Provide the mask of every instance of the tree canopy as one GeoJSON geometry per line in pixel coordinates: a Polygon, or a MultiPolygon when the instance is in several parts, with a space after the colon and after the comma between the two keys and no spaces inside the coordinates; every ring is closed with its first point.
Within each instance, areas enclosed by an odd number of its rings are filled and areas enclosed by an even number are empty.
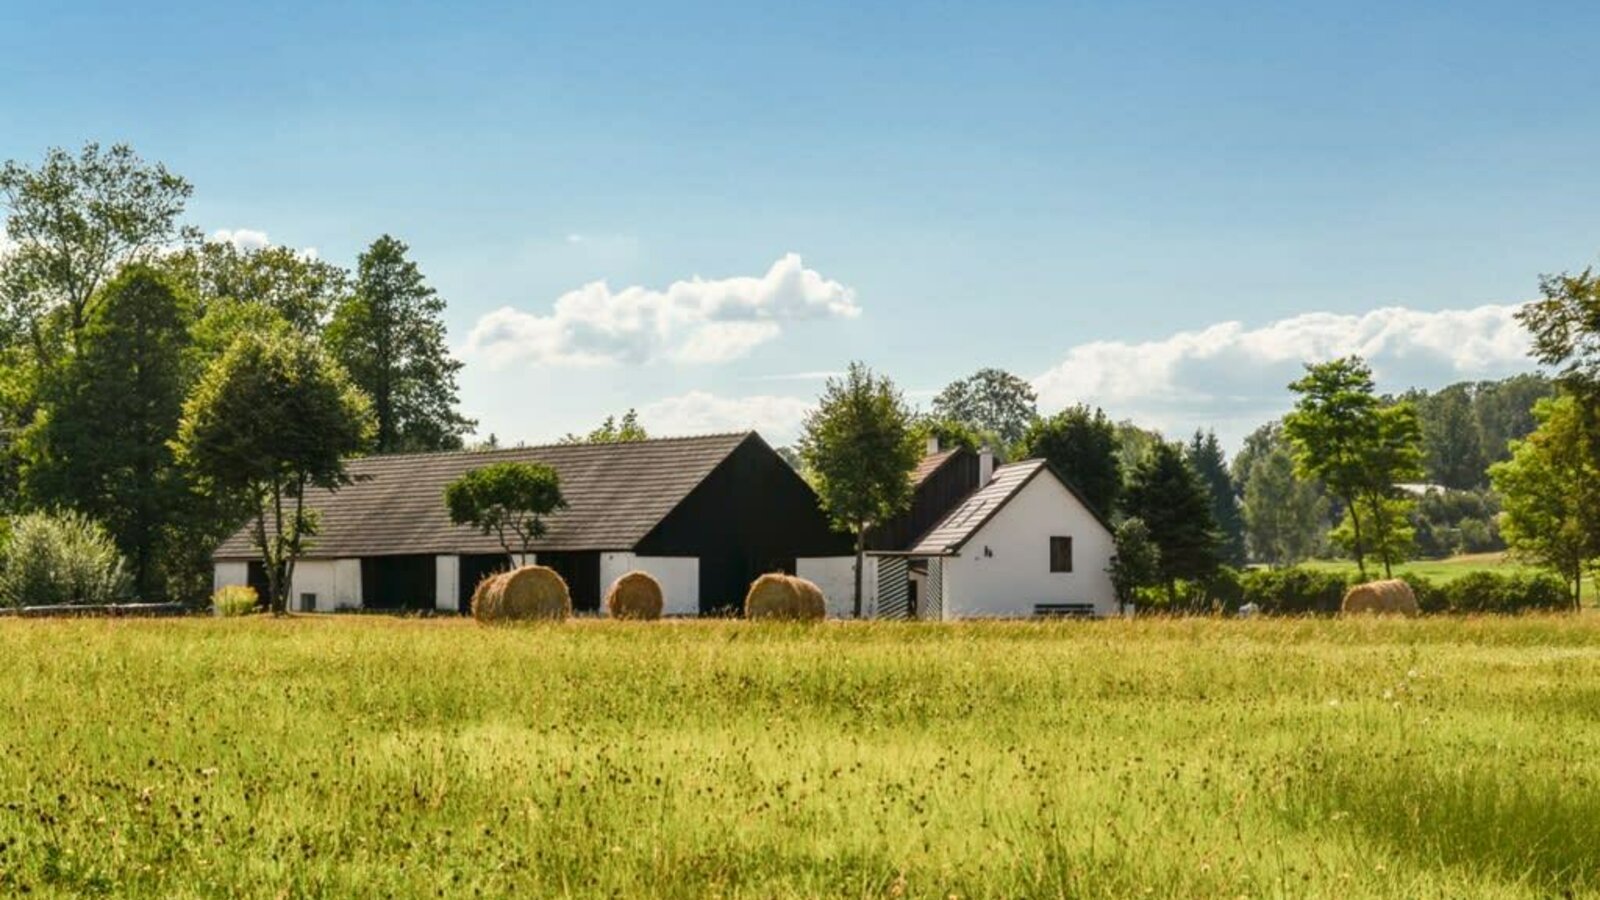
{"type": "Polygon", "coordinates": [[[374,451],[378,453],[459,449],[475,423],[459,414],[456,377],[463,364],[449,355],[442,318],[445,303],[426,282],[416,264],[407,258],[408,246],[386,234],[375,241],[359,258],[354,292],[337,306],[327,336],[329,347],[357,385],[371,398],[376,424],[374,451]]]}
{"type": "Polygon", "coordinates": [[[1123,476],[1119,441],[1116,428],[1101,409],[1079,404],[1068,408],[1050,417],[1035,420],[1027,429],[1019,444],[1024,458],[1044,458],[1072,484],[1097,512],[1106,517],[1112,515],[1122,488],[1123,476]]]}
{"type": "Polygon", "coordinates": [[[862,615],[862,559],[864,555],[864,534],[871,525],[891,519],[910,506],[913,488],[910,477],[924,450],[912,412],[891,380],[876,374],[861,362],[853,362],[843,378],[830,378],[817,406],[806,415],[798,444],[799,455],[825,509],[838,525],[856,536],[855,615],[862,615]]]}
{"type": "Polygon", "coordinates": [[[1199,580],[1215,572],[1219,563],[1218,550],[1220,539],[1212,516],[1209,492],[1176,445],[1158,441],[1135,468],[1128,484],[1124,507],[1129,516],[1141,519],[1148,528],[1149,538],[1159,550],[1159,577],[1167,585],[1169,602],[1176,602],[1178,580],[1199,580]]]}
{"type": "Polygon", "coordinates": [[[270,606],[279,614],[287,610],[287,593],[295,563],[315,532],[316,522],[302,501],[310,488],[335,490],[349,482],[344,460],[364,448],[374,431],[370,403],[344,370],[313,342],[293,334],[242,336],[208,368],[185,403],[175,447],[179,458],[209,490],[237,500],[253,517],[253,538],[267,567],[270,606]]]}
{"type": "Polygon", "coordinates": [[[470,470],[447,485],[444,498],[452,523],[470,525],[485,534],[494,534],[509,555],[519,551],[524,562],[531,551],[532,544],[546,533],[545,517],[568,505],[560,490],[559,476],[554,469],[544,464],[523,462],[501,462],[470,470]]]}
{"type": "Polygon", "coordinates": [[[934,417],[962,423],[980,433],[994,433],[1007,447],[1021,440],[1029,425],[1037,416],[1035,392],[1028,382],[1006,371],[996,368],[984,368],[945,387],[932,401],[934,417]]]}
{"type": "Polygon", "coordinates": [[[1558,573],[1568,584],[1575,607],[1581,607],[1581,575],[1600,554],[1600,469],[1595,465],[1600,444],[1600,427],[1574,396],[1541,400],[1535,410],[1540,426],[1526,438],[1513,444],[1511,458],[1491,467],[1491,478],[1503,501],[1502,529],[1514,554],[1558,573]]]}

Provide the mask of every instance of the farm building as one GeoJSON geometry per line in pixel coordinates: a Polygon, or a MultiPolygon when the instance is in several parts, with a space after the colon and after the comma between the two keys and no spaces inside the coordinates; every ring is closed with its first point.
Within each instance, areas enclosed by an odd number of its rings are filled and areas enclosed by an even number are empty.
{"type": "MultiPolygon", "coordinates": [[[[664,585],[668,615],[720,614],[737,609],[751,580],[764,572],[784,570],[818,582],[830,597],[833,614],[845,613],[852,594],[852,539],[833,530],[806,482],[755,433],[744,433],[605,444],[571,444],[496,450],[366,457],[350,461],[351,486],[308,496],[307,505],[319,514],[319,532],[294,569],[290,605],[305,612],[345,609],[459,610],[481,578],[511,562],[496,538],[449,522],[443,496],[446,484],[471,469],[497,462],[538,461],[556,469],[569,507],[546,518],[548,533],[532,546],[534,561],[558,570],[568,582],[576,611],[598,611],[604,590],[617,576],[634,569],[647,571],[664,585]]],[[[265,572],[246,527],[233,535],[214,552],[215,585],[252,584],[264,592],[265,572]]]]}
{"type": "Polygon", "coordinates": [[[916,484],[912,509],[872,533],[867,571],[873,589],[871,607],[878,617],[940,619],[1057,615],[1106,616],[1118,610],[1108,568],[1115,550],[1111,527],[1045,460],[1029,459],[996,468],[990,451],[941,450],[933,443],[913,476],[916,484]]]}

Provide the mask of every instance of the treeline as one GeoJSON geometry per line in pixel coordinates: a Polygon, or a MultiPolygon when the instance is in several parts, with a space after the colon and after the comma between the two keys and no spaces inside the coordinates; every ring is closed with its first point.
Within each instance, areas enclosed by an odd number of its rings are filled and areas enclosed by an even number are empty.
{"type": "Polygon", "coordinates": [[[247,247],[205,239],[183,219],[193,188],[184,178],[120,145],[104,148],[92,143],[75,152],[53,148],[38,165],[12,161],[0,168],[6,239],[0,252],[0,504],[24,540],[11,540],[2,568],[13,595],[29,590],[42,546],[114,546],[119,555],[98,553],[99,576],[81,578],[74,601],[131,594],[147,600],[196,601],[210,593],[210,549],[241,522],[253,519],[270,559],[310,540],[317,523],[297,502],[310,486],[340,483],[344,455],[458,448],[474,423],[459,413],[456,380],[461,364],[447,352],[440,299],[398,238],[381,235],[361,253],[353,271],[284,246],[247,247]]]}

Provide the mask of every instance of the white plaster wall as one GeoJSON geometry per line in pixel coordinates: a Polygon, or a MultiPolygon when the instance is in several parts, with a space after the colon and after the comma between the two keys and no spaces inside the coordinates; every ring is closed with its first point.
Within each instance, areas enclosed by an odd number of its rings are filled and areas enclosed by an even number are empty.
{"type": "Polygon", "coordinates": [[[460,609],[461,599],[459,595],[460,589],[460,558],[456,555],[437,555],[436,560],[436,610],[456,611],[460,609]]]}
{"type": "Polygon", "coordinates": [[[213,589],[217,590],[229,586],[244,586],[248,584],[248,563],[243,561],[219,561],[214,563],[214,570],[213,589]]]}
{"type": "Polygon", "coordinates": [[[615,580],[630,571],[644,571],[656,579],[662,586],[664,597],[663,614],[673,616],[697,616],[699,612],[699,561],[697,557],[642,557],[629,552],[601,553],[600,566],[601,591],[606,592],[615,580]]]}
{"type": "MultiPolygon", "coordinates": [[[[799,558],[796,562],[796,575],[818,585],[827,600],[827,613],[829,617],[838,618],[853,617],[854,579],[855,557],[823,557],[819,558],[799,558]]],[[[865,614],[872,606],[867,602],[876,584],[875,576],[863,583],[863,609],[865,614]]]]}
{"type": "Polygon", "coordinates": [[[1093,603],[1097,616],[1116,614],[1115,594],[1107,571],[1114,551],[1113,537],[1076,497],[1047,472],[1040,473],[963,546],[958,557],[944,559],[944,618],[1032,616],[1036,603],[1093,603]],[[1073,573],[1051,573],[1049,565],[1049,537],[1070,536],[1073,540],[1073,573]]]}

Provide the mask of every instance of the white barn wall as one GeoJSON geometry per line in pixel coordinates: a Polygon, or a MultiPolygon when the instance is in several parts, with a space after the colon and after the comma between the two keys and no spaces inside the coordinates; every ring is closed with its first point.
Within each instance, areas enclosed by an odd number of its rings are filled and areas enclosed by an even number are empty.
{"type": "Polygon", "coordinates": [[[629,552],[609,552],[600,554],[600,577],[602,596],[602,615],[604,611],[603,595],[615,580],[630,571],[645,571],[661,584],[664,596],[663,614],[671,616],[697,616],[699,612],[699,557],[642,557],[629,552]]]}
{"type": "Polygon", "coordinates": [[[1112,537],[1086,507],[1048,472],[1040,472],[962,547],[959,556],[943,559],[943,618],[1032,616],[1037,603],[1093,603],[1097,616],[1116,614],[1115,595],[1107,569],[1115,550],[1112,537]],[[1049,570],[1049,537],[1070,536],[1073,540],[1073,573],[1054,573],[1049,570]],[[987,546],[993,556],[983,555],[987,546]]]}
{"type": "MultiPolygon", "coordinates": [[[[827,601],[827,613],[829,617],[842,618],[853,616],[854,579],[855,557],[820,557],[816,558],[799,558],[796,562],[796,575],[813,582],[821,589],[827,601]]],[[[876,578],[863,582],[863,600],[864,614],[871,608],[867,601],[870,594],[869,588],[876,586],[876,578]]]]}
{"type": "Polygon", "coordinates": [[[460,587],[460,557],[456,555],[437,555],[435,564],[436,576],[436,609],[446,611],[457,611],[461,608],[460,587]]]}
{"type": "Polygon", "coordinates": [[[315,611],[330,612],[342,607],[359,607],[361,603],[360,561],[356,559],[333,560],[300,560],[295,564],[288,601],[292,610],[300,610],[301,594],[312,593],[316,594],[315,611]]]}
{"type": "Polygon", "coordinates": [[[219,561],[214,563],[214,570],[213,587],[214,591],[229,586],[246,586],[248,582],[248,563],[243,561],[219,561]]]}

